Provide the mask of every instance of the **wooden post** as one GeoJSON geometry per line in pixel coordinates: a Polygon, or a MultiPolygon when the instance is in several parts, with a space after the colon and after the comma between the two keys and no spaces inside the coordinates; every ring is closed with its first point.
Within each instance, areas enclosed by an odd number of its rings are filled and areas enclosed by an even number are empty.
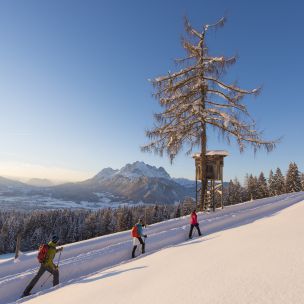
{"type": "MultiPolygon", "coordinates": [[[[198,195],[197,190],[198,192],[197,187],[197,175],[196,173],[196,178],[195,179],[196,185],[195,189],[196,193],[196,208],[198,208],[198,195]]],[[[197,173],[197,168],[196,171],[197,173]]]]}
{"type": "Polygon", "coordinates": [[[222,174],[221,182],[222,186],[221,201],[221,207],[223,210],[223,202],[224,188],[223,180],[223,176],[222,174]]]}
{"type": "Polygon", "coordinates": [[[21,235],[22,234],[18,233],[16,241],[16,247],[15,254],[15,258],[16,260],[19,256],[20,247],[21,241],[21,235]]]}
{"type": "Polygon", "coordinates": [[[213,208],[213,212],[215,212],[215,181],[213,178],[212,183],[212,198],[213,208]]]}

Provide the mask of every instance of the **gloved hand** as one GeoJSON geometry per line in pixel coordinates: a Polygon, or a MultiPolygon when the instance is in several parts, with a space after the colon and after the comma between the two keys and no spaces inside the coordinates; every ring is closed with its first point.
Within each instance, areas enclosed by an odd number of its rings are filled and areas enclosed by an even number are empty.
{"type": "Polygon", "coordinates": [[[147,238],[147,235],[144,235],[144,238],[147,238]]]}

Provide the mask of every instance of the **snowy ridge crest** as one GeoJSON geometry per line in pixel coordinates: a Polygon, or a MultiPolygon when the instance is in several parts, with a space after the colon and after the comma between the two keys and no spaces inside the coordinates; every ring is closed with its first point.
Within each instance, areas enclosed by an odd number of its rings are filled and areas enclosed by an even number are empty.
{"type": "Polygon", "coordinates": [[[131,180],[136,179],[141,177],[158,178],[171,179],[170,175],[166,172],[166,170],[162,167],[157,168],[157,167],[146,164],[144,162],[136,161],[135,163],[129,164],[126,165],[119,170],[114,170],[111,168],[106,168],[99,172],[94,178],[96,179],[100,179],[105,180],[110,179],[116,176],[122,176],[127,178],[131,180]]]}
{"type": "Polygon", "coordinates": [[[105,168],[98,173],[94,178],[97,179],[109,179],[113,177],[119,170],[115,170],[109,167],[107,168],[105,168]]]}
{"type": "Polygon", "coordinates": [[[132,179],[137,178],[144,176],[154,178],[160,178],[171,179],[170,175],[166,172],[164,168],[162,167],[156,168],[158,167],[148,165],[143,162],[142,162],[137,161],[132,164],[128,164],[116,173],[117,175],[121,175],[128,178],[132,179]]]}

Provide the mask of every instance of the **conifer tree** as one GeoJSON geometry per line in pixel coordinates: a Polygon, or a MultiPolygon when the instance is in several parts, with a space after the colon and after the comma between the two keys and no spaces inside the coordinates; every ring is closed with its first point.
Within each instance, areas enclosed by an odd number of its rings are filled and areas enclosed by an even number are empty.
{"type": "Polygon", "coordinates": [[[301,191],[304,191],[304,173],[301,173],[301,191]]]}
{"type": "Polygon", "coordinates": [[[249,114],[243,98],[248,95],[259,95],[260,89],[244,90],[233,84],[226,84],[222,79],[228,67],[236,63],[236,57],[212,56],[208,50],[206,37],[209,30],[218,28],[224,25],[225,17],[214,24],[202,26],[202,30],[197,30],[192,27],[187,19],[185,19],[185,29],[190,37],[182,39],[182,45],[187,54],[186,58],[175,61],[182,67],[180,71],[156,78],[152,82],[155,88],[155,96],[163,110],[163,111],[154,115],[156,123],[153,129],[145,132],[150,141],[147,145],[142,147],[142,151],[155,152],[162,156],[165,152],[172,162],[176,155],[185,147],[190,155],[194,147],[200,147],[201,159],[200,169],[201,173],[201,185],[200,206],[203,210],[207,183],[206,177],[207,126],[211,127],[221,134],[223,139],[230,143],[231,139],[235,139],[242,153],[247,145],[251,145],[255,152],[262,147],[270,152],[275,146],[276,141],[266,141],[261,139],[261,134],[256,128],[255,122],[249,114]]]}
{"type": "Polygon", "coordinates": [[[275,184],[274,175],[272,170],[270,170],[268,181],[269,196],[275,196],[276,194],[276,189],[275,184]]]}
{"type": "Polygon", "coordinates": [[[247,190],[249,197],[250,200],[253,200],[258,198],[258,181],[257,177],[253,177],[253,176],[254,175],[250,174],[247,180],[247,190]]]}
{"type": "Polygon", "coordinates": [[[228,190],[227,203],[232,204],[237,204],[242,202],[242,188],[237,178],[236,178],[232,181],[231,179],[228,186],[228,190]]]}
{"type": "Polygon", "coordinates": [[[234,203],[233,200],[234,184],[232,180],[230,180],[228,184],[227,194],[226,201],[227,205],[230,205],[234,203]]]}
{"type": "Polygon", "coordinates": [[[249,193],[248,192],[248,187],[249,175],[248,172],[245,176],[244,181],[244,187],[242,189],[242,200],[245,201],[249,201],[251,198],[249,193]]]}
{"type": "Polygon", "coordinates": [[[300,174],[298,168],[298,167],[295,162],[291,162],[289,165],[289,168],[287,172],[286,179],[286,192],[288,193],[297,192],[301,191],[301,181],[300,174]]]}
{"type": "Polygon", "coordinates": [[[275,195],[280,195],[286,193],[285,180],[285,179],[280,169],[281,168],[277,168],[274,177],[275,191],[275,195]]]}
{"type": "Polygon", "coordinates": [[[261,172],[258,179],[258,190],[257,188],[258,193],[257,194],[257,198],[264,198],[269,196],[269,192],[267,182],[263,172],[261,172]]]}

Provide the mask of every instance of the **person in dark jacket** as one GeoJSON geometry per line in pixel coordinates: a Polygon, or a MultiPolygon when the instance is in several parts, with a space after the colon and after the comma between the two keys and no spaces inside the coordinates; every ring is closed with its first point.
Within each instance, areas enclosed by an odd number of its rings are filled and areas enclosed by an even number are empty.
{"type": "Polygon", "coordinates": [[[29,293],[44,273],[46,271],[47,271],[53,275],[53,286],[55,286],[59,284],[59,272],[58,268],[54,263],[53,261],[55,257],[56,253],[63,250],[63,247],[57,249],[56,246],[59,239],[58,236],[54,235],[51,240],[48,244],[48,248],[45,259],[41,264],[37,274],[35,276],[30,282],[24,291],[21,297],[25,297],[31,294],[29,293]]]}
{"type": "Polygon", "coordinates": [[[145,243],[142,238],[142,237],[146,238],[148,236],[144,234],[143,233],[143,225],[145,228],[145,224],[144,226],[142,219],[139,219],[139,220],[132,229],[133,244],[132,257],[133,259],[135,256],[135,252],[137,248],[137,247],[140,243],[142,247],[142,253],[145,253],[145,243]]]}
{"type": "Polygon", "coordinates": [[[190,216],[190,225],[191,225],[189,233],[189,239],[193,238],[192,237],[193,228],[196,227],[197,230],[200,237],[202,235],[200,230],[198,220],[197,222],[197,217],[196,210],[194,209],[190,216]]]}

